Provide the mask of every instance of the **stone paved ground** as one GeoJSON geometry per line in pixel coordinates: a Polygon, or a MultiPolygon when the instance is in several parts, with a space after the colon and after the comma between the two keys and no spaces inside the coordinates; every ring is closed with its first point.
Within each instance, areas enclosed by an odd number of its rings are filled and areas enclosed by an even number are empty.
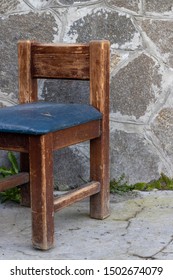
{"type": "Polygon", "coordinates": [[[62,259],[66,260],[85,259],[112,260],[111,259],[129,260],[140,259],[173,259],[173,192],[169,191],[155,191],[148,193],[139,193],[131,195],[119,196],[111,195],[111,213],[110,217],[102,221],[91,219],[88,216],[88,201],[86,200],[65,209],[55,215],[55,229],[56,247],[49,251],[43,252],[33,249],[30,242],[31,234],[30,209],[21,207],[14,204],[0,204],[0,259],[62,259]]]}

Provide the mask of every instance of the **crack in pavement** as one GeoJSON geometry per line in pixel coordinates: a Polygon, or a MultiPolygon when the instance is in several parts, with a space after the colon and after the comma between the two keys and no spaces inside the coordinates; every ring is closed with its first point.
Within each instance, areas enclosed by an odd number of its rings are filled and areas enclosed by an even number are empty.
{"type": "Polygon", "coordinates": [[[21,253],[26,256],[29,256],[34,257],[38,255],[26,253],[20,250],[17,250],[17,252],[21,253]]]}
{"type": "Polygon", "coordinates": [[[136,218],[145,208],[145,206],[142,206],[144,207],[140,207],[142,208],[138,210],[134,213],[134,215],[126,219],[126,220],[128,223],[125,229],[127,230],[125,231],[127,231],[131,224],[132,220],[136,218]]]}
{"type": "Polygon", "coordinates": [[[138,254],[131,254],[131,256],[135,256],[140,258],[143,259],[148,260],[146,259],[150,260],[148,259],[154,260],[158,259],[156,258],[157,254],[162,253],[173,241],[173,236],[171,236],[171,238],[168,243],[155,253],[151,255],[147,256],[142,256],[138,254]]]}

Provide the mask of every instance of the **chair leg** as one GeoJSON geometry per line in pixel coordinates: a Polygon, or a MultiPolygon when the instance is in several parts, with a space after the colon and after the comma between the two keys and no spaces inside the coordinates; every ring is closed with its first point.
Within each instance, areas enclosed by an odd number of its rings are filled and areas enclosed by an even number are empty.
{"type": "MultiPolygon", "coordinates": [[[[106,138],[104,142],[103,136],[96,139],[90,141],[90,176],[92,180],[99,181],[101,185],[101,191],[97,194],[94,195],[90,197],[90,216],[93,218],[99,219],[103,219],[109,216],[109,198],[110,194],[109,179],[109,140],[107,139],[106,138]]],[[[108,137],[109,139],[109,134],[108,137]]]]}
{"type": "MultiPolygon", "coordinates": [[[[30,207],[31,203],[30,198],[30,183],[25,183],[27,184],[22,185],[20,190],[21,196],[21,205],[26,207],[30,207]]],[[[29,172],[29,155],[25,153],[21,153],[20,156],[20,170],[24,172],[29,172]]]]}
{"type": "Polygon", "coordinates": [[[34,136],[30,137],[29,144],[30,168],[30,175],[31,197],[32,219],[32,237],[33,247],[43,250],[48,250],[54,246],[54,209],[53,186],[53,169],[52,146],[52,134],[48,134],[46,135],[38,136],[34,136]]]}

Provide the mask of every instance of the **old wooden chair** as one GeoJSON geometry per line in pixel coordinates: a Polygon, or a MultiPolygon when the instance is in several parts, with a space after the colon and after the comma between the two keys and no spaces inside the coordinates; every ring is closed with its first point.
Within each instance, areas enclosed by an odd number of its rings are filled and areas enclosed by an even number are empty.
{"type": "Polygon", "coordinates": [[[27,206],[31,204],[32,220],[32,241],[35,248],[46,250],[54,246],[54,212],[59,210],[75,202],[90,196],[90,217],[98,219],[105,219],[109,214],[109,55],[110,51],[109,46],[109,42],[105,40],[99,41],[92,41],[87,44],[44,44],[31,41],[19,41],[18,46],[19,78],[19,105],[3,108],[0,111],[0,149],[20,152],[20,160],[21,172],[16,175],[8,177],[0,181],[0,192],[12,187],[21,185],[21,204],[27,206]],[[86,140],[90,140],[90,175],[91,181],[87,184],[65,194],[55,199],[53,195],[53,163],[52,154],[54,150],[60,149],[86,140]],[[57,104],[49,102],[39,102],[37,96],[37,80],[42,78],[79,79],[90,80],[90,105],[83,104],[57,104]]]}

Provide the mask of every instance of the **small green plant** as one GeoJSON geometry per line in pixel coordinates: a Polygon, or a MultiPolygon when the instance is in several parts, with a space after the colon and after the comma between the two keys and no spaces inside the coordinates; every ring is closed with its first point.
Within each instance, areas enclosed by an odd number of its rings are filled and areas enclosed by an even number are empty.
{"type": "Polygon", "coordinates": [[[128,184],[126,180],[125,181],[125,176],[124,174],[120,176],[121,177],[117,180],[113,179],[110,183],[110,192],[113,193],[118,193],[123,194],[121,193],[130,191],[134,190],[145,191],[150,191],[154,189],[163,190],[173,190],[173,179],[166,176],[165,174],[161,173],[159,179],[150,181],[151,182],[146,183],[144,182],[140,182],[132,185],[128,184]]]}
{"type": "Polygon", "coordinates": [[[120,193],[120,194],[124,192],[132,191],[134,187],[132,186],[134,185],[129,185],[126,180],[125,178],[125,174],[123,174],[116,180],[117,179],[113,179],[110,183],[110,192],[113,193],[120,193]]]}
{"type": "Polygon", "coordinates": [[[150,191],[154,189],[163,190],[173,190],[173,179],[168,177],[163,173],[162,172],[158,180],[152,180],[151,182],[145,183],[137,183],[134,185],[134,189],[137,190],[146,191],[150,191]]]}
{"type": "MultiPolygon", "coordinates": [[[[19,168],[18,163],[16,157],[12,152],[8,152],[7,156],[10,163],[10,167],[8,168],[4,166],[1,166],[0,169],[0,179],[2,179],[8,176],[10,176],[18,173],[19,172],[19,168]]],[[[9,189],[0,193],[0,195],[1,203],[2,203],[9,200],[19,203],[20,201],[20,193],[19,188],[15,187],[16,188],[9,189]]]]}

